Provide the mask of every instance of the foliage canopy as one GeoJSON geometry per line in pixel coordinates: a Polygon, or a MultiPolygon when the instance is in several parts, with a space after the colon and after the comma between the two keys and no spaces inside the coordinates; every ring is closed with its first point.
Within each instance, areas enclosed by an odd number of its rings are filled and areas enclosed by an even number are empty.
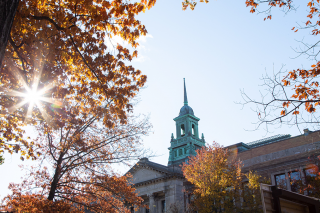
{"type": "Polygon", "coordinates": [[[80,117],[60,116],[54,115],[67,111],[72,114],[77,114],[90,111],[90,115],[101,118],[105,126],[114,127],[113,118],[119,119],[122,123],[126,123],[126,112],[133,110],[129,100],[134,97],[146,81],[146,76],[125,62],[137,57],[137,50],[131,51],[119,44],[112,44],[112,38],[119,37],[127,42],[134,49],[139,45],[136,39],[147,34],[145,26],[136,19],[136,15],[154,6],[155,0],[143,0],[132,3],[120,0],[107,1],[103,0],[63,0],[59,1],[45,0],[32,1],[28,0],[21,0],[17,9],[2,64],[0,85],[1,125],[0,152],[6,150],[11,153],[22,149],[22,158],[26,156],[35,159],[34,146],[27,140],[23,138],[24,131],[22,127],[27,124],[36,125],[43,122],[49,123],[53,128],[59,128],[75,119],[80,119],[80,117]],[[24,96],[31,91],[39,91],[41,97],[37,107],[24,96]]]}
{"type": "Polygon", "coordinates": [[[153,6],[156,0],[144,0],[132,2],[121,0],[62,0],[58,1],[46,0],[21,0],[17,8],[2,63],[0,83],[0,104],[1,122],[0,153],[7,151],[11,153],[20,151],[22,160],[26,158],[38,159],[38,167],[31,169],[22,184],[10,184],[13,194],[6,197],[5,204],[15,210],[31,212],[48,212],[48,209],[63,212],[82,212],[86,209],[102,212],[128,212],[128,206],[141,204],[141,200],[127,181],[127,177],[116,174],[111,165],[117,163],[130,163],[130,160],[137,159],[144,153],[140,141],[142,136],[148,133],[150,126],[147,120],[134,118],[132,114],[132,100],[146,81],[146,76],[128,64],[137,55],[138,37],[146,35],[147,31],[145,27],[135,16],[153,6]],[[35,127],[38,136],[35,140],[24,138],[26,125],[35,127]],[[130,49],[114,42],[113,38],[120,38],[129,44],[130,49]]]}
{"type": "Polygon", "coordinates": [[[260,212],[259,206],[260,202],[259,189],[260,185],[259,182],[260,176],[255,173],[251,172],[244,174],[241,171],[241,162],[235,158],[229,150],[216,143],[212,143],[214,144],[197,150],[197,155],[190,158],[188,162],[183,164],[182,170],[186,178],[192,185],[188,193],[192,194],[193,198],[191,208],[201,213],[224,212],[260,212]],[[249,180],[247,184],[242,184],[245,179],[249,180]]]}
{"type": "Polygon", "coordinates": [[[139,119],[131,116],[126,125],[115,121],[115,125],[112,129],[105,127],[99,122],[93,122],[85,127],[81,126],[74,128],[62,128],[55,130],[50,129],[44,126],[38,127],[43,129],[37,140],[42,144],[40,151],[43,153],[38,160],[38,165],[30,169],[21,184],[10,184],[9,188],[12,190],[12,194],[5,198],[5,204],[15,210],[22,210],[28,212],[47,212],[47,209],[55,209],[64,212],[82,212],[87,209],[96,212],[129,212],[128,206],[141,206],[141,199],[127,181],[127,176],[122,176],[114,172],[113,164],[124,163],[128,163],[132,160],[139,158],[144,152],[141,142],[141,136],[148,133],[150,126],[146,119],[139,119]]]}

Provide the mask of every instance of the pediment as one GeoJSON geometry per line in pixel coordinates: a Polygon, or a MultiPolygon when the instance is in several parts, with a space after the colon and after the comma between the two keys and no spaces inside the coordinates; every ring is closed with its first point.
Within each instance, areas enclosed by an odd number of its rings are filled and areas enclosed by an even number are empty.
{"type": "Polygon", "coordinates": [[[139,169],[139,167],[132,171],[131,172],[132,178],[128,179],[128,181],[134,184],[137,183],[151,180],[155,179],[160,178],[166,175],[165,173],[156,171],[151,168],[141,167],[139,169]]]}

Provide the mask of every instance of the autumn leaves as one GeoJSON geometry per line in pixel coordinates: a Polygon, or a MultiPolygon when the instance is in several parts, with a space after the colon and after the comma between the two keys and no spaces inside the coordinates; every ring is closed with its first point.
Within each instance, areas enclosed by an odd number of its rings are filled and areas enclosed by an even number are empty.
{"type": "Polygon", "coordinates": [[[137,56],[137,39],[147,33],[145,26],[136,19],[136,15],[152,7],[156,0],[133,2],[118,0],[105,1],[101,0],[64,0],[60,1],[44,0],[33,1],[21,0],[17,9],[5,55],[1,72],[1,94],[0,99],[2,115],[0,125],[1,130],[0,151],[19,152],[25,157],[39,160],[39,167],[28,174],[25,184],[11,186],[13,194],[6,198],[6,203],[14,210],[32,212],[58,211],[63,212],[82,212],[86,209],[101,212],[129,211],[128,206],[141,204],[141,200],[127,182],[126,178],[114,173],[110,165],[116,163],[127,163],[140,157],[144,151],[139,138],[148,133],[150,126],[147,119],[133,117],[131,101],[146,82],[146,76],[127,63],[137,56]],[[25,93],[25,87],[38,89],[34,93],[47,89],[32,107],[18,103],[25,101],[25,96],[12,96],[13,92],[25,93]],[[114,53],[110,51],[111,47],[104,42],[106,38],[111,39],[116,36],[120,37],[133,47],[133,52],[118,44],[114,53]],[[32,141],[24,137],[25,132],[23,127],[28,124],[36,128],[36,135],[32,141]],[[8,110],[13,106],[18,106],[12,111],[8,110]],[[46,166],[40,163],[46,161],[46,166]]]}
{"type": "Polygon", "coordinates": [[[184,175],[187,181],[191,183],[193,187],[186,188],[186,192],[193,195],[193,198],[189,207],[190,212],[196,211],[205,213],[218,212],[261,212],[259,206],[261,202],[259,192],[260,186],[259,182],[260,176],[253,172],[249,172],[248,174],[243,174],[241,171],[242,164],[232,152],[216,143],[213,144],[198,150],[196,156],[190,157],[188,163],[184,163],[182,169],[184,175]]]}

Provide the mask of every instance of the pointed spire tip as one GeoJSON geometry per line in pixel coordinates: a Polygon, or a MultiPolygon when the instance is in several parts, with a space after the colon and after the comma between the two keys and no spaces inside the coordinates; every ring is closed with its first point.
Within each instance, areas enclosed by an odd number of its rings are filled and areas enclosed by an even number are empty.
{"type": "Polygon", "coordinates": [[[183,78],[184,80],[184,105],[188,105],[187,94],[186,89],[185,78],[183,78]]]}

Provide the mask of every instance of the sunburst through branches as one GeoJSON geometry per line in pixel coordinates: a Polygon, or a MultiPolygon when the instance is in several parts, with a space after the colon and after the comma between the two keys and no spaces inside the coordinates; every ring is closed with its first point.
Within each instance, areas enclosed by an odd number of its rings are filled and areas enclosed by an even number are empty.
{"type": "Polygon", "coordinates": [[[40,76],[40,72],[34,79],[31,88],[18,72],[16,76],[22,84],[21,91],[14,90],[10,90],[6,92],[3,92],[3,95],[14,97],[20,97],[20,100],[14,105],[9,108],[9,112],[11,113],[17,110],[27,104],[28,104],[27,111],[25,115],[25,119],[27,120],[31,118],[34,109],[38,109],[43,117],[47,122],[49,119],[48,114],[45,109],[43,105],[46,102],[52,105],[54,108],[61,107],[62,105],[61,101],[51,97],[48,95],[50,90],[54,87],[54,83],[46,83],[46,86],[39,89],[40,76]]]}

